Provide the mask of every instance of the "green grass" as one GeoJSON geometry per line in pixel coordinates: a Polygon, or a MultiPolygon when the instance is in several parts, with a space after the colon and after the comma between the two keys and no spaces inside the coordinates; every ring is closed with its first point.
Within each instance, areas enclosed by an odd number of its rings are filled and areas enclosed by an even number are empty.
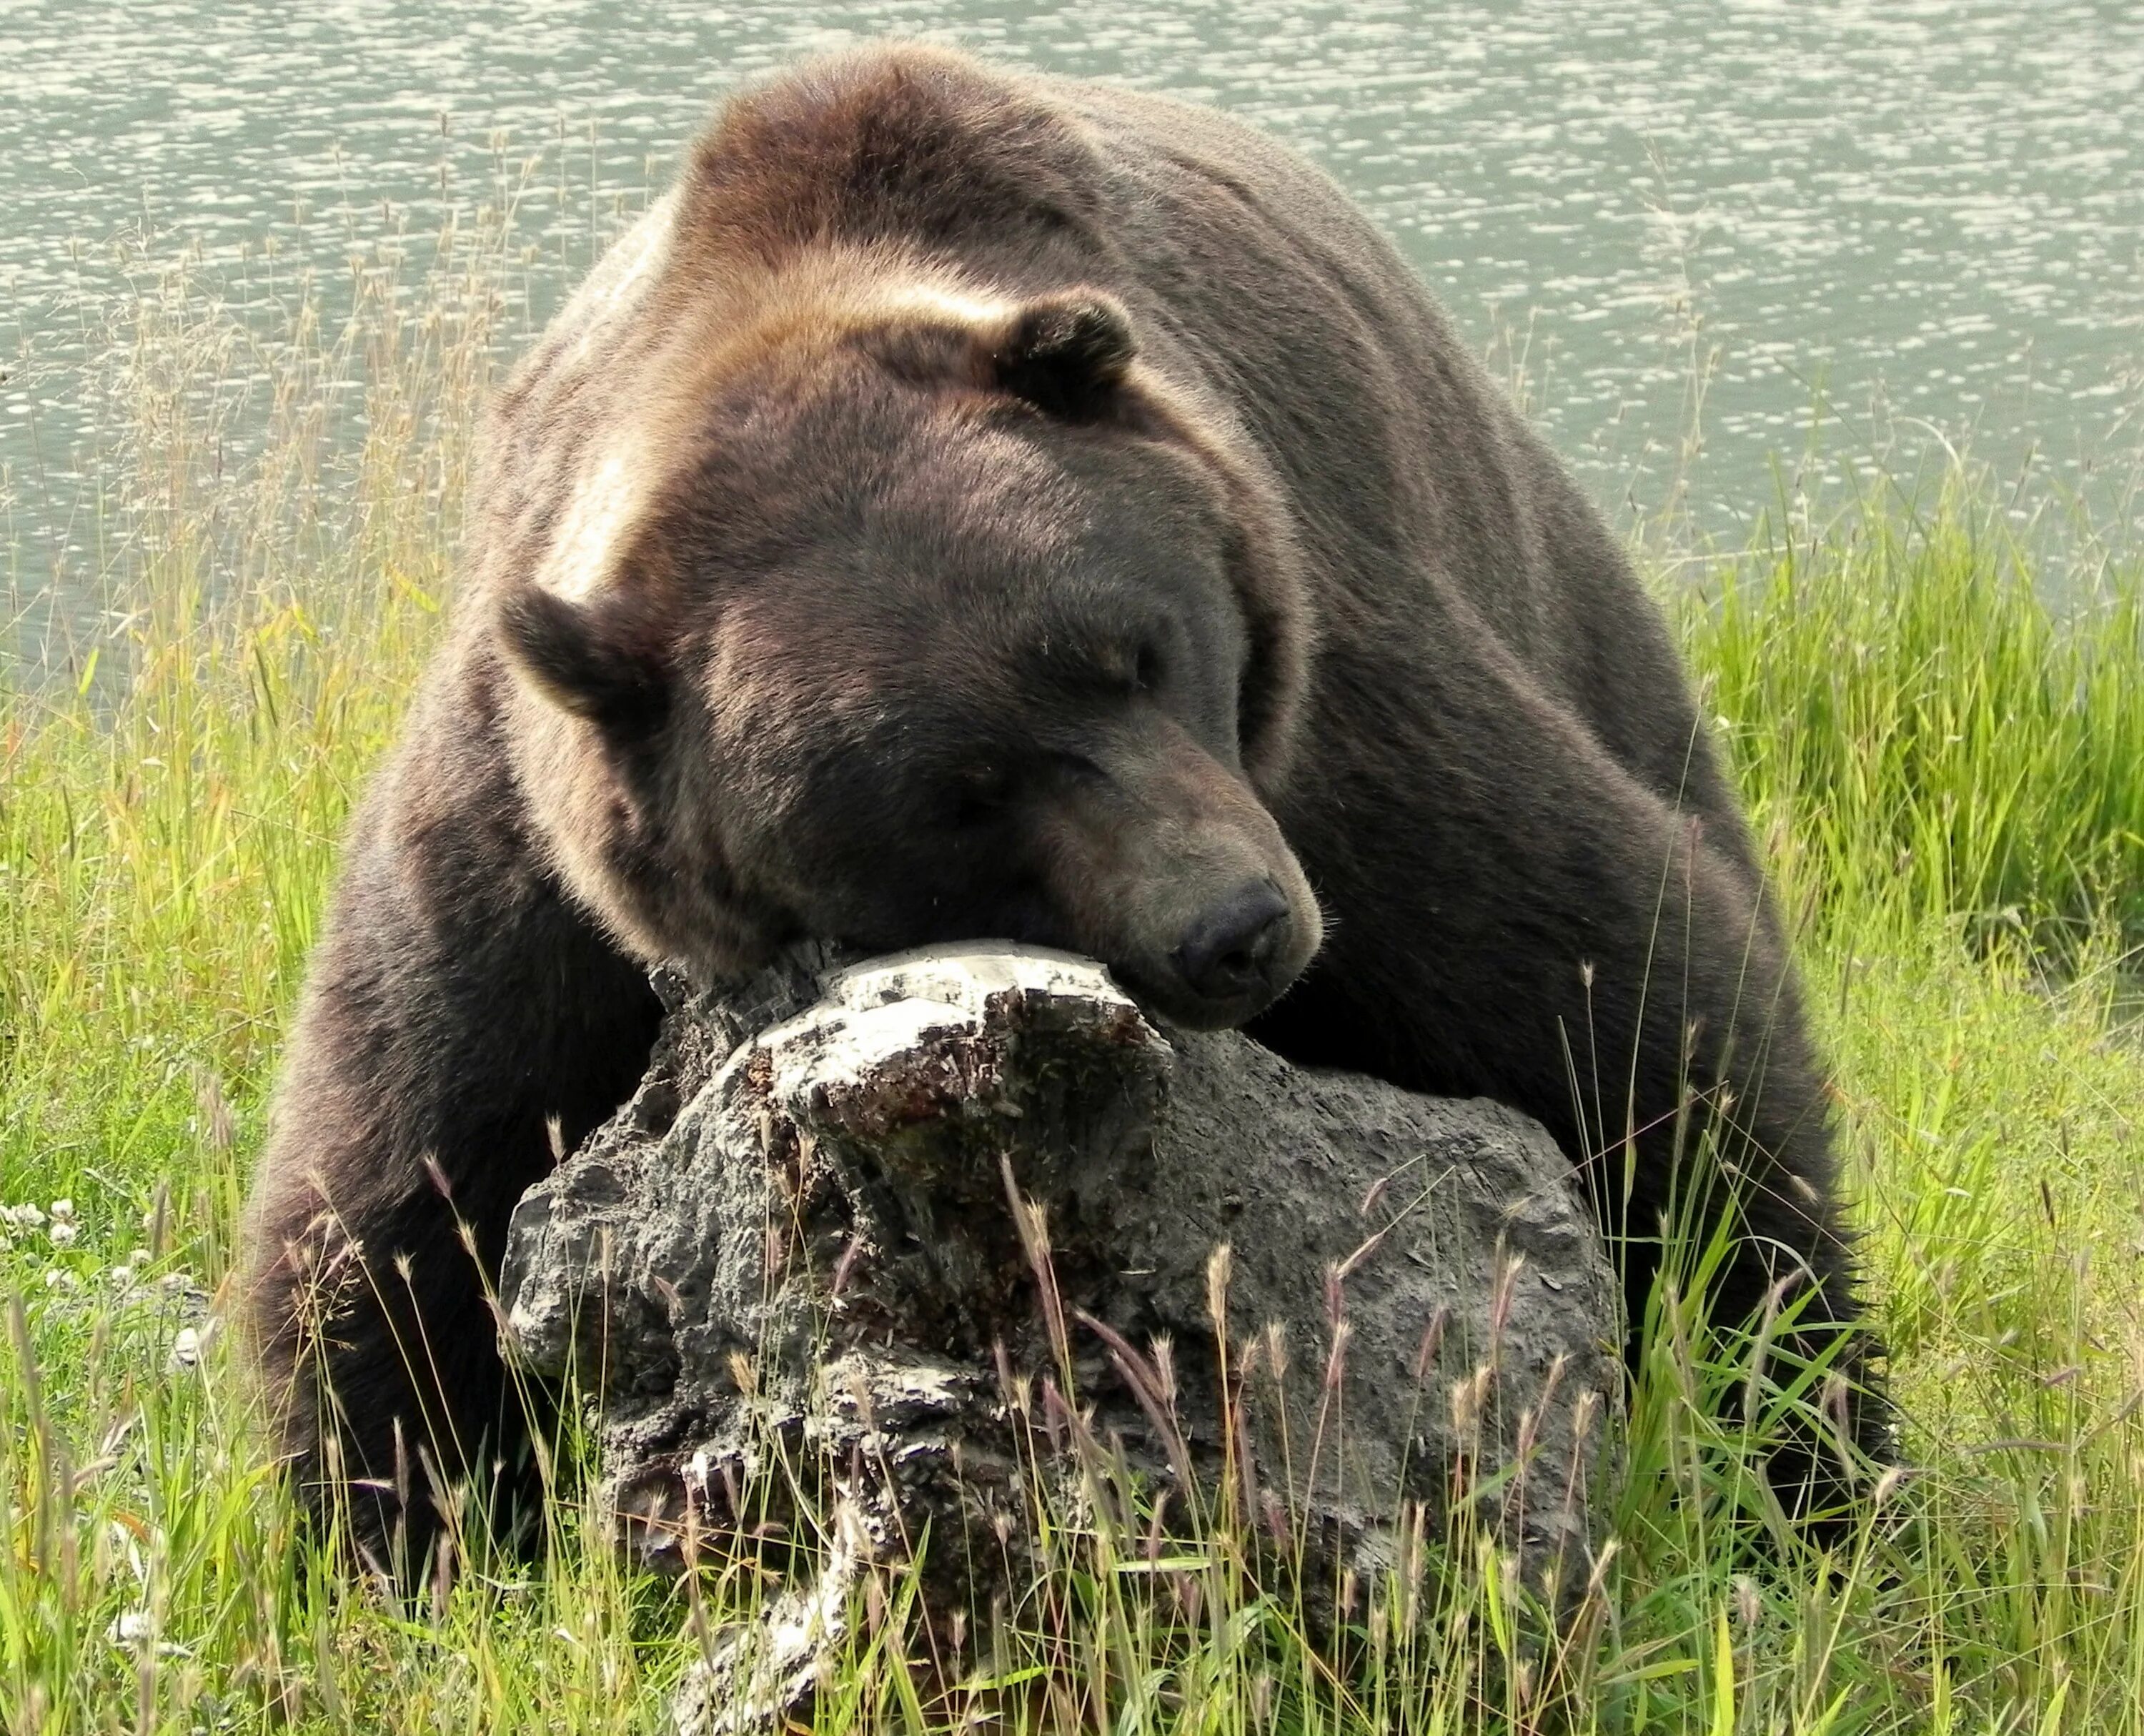
{"type": "Polygon", "coordinates": [[[1700,578],[1684,636],[1778,866],[1829,909],[1860,914],[1880,906],[2032,926],[2042,939],[2082,939],[2101,920],[2144,935],[2144,588],[2137,563],[2097,563],[2042,576],[1983,490],[1957,473],[1926,501],[1875,494],[1827,528],[1700,578]],[[2070,602],[2058,611],[2038,583],[2043,578],[2070,602]]]}
{"type": "MultiPolygon", "coordinates": [[[[1681,632],[1799,927],[1913,1466],[1839,1560],[1767,1555],[1728,1515],[1739,1444],[1708,1398],[1740,1377],[1691,1360],[1685,1304],[1669,1308],[1635,1404],[1626,1476],[1604,1510],[1614,1543],[1559,1636],[1468,1541],[1400,1585],[1362,1587],[1356,1654],[1337,1677],[1313,1658],[1288,1599],[1259,1599],[1223,1525],[1172,1575],[1141,1572],[1107,1529],[1063,1531],[1030,1606],[1015,1724],[1132,1730],[2144,1731],[2144,1064],[2124,950],[2144,934],[2144,586],[2135,563],[2071,575],[2035,570],[1983,491],[1963,480],[1926,503],[1874,497],[1754,556],[1710,561],[1678,609],[1681,632]]],[[[436,632],[472,408],[487,380],[504,230],[449,239],[411,282],[376,273],[347,326],[264,357],[229,319],[165,285],[112,355],[132,410],[102,505],[106,583],[127,624],[62,682],[0,693],[0,1729],[33,1730],[650,1730],[708,1632],[756,1594],[733,1565],[677,1593],[625,1573],[563,1502],[556,1549],[532,1573],[466,1576],[443,1596],[397,1608],[295,1540],[226,1342],[206,1330],[285,1016],[332,870],[338,827],[436,632]],[[271,435],[258,460],[220,471],[215,417],[182,390],[188,370],[266,374],[271,435]]],[[[961,1710],[923,1711],[904,1658],[923,1643],[899,1577],[860,1594],[860,1639],[818,1722],[917,1728],[961,1710]]]]}

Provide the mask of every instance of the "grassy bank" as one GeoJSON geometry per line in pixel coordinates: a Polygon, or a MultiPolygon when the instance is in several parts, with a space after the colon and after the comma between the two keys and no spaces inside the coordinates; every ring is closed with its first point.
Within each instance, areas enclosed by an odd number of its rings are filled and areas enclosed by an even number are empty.
{"type": "MultiPolygon", "coordinates": [[[[1713,563],[1679,606],[1685,642],[1799,926],[1916,1472],[1887,1486],[1878,1524],[1829,1566],[1759,1551],[1722,1515],[1736,1454],[1704,1401],[1735,1374],[1693,1365],[1670,1320],[1640,1391],[1608,1552],[1566,1636],[1532,1648],[1495,1563],[1464,1557],[1435,1580],[1415,1625],[1372,1622],[1357,1670],[1336,1680],[1311,1663],[1284,1606],[1259,1603],[1215,1548],[1194,1619],[1077,1538],[1039,1603],[1053,1634],[1025,1699],[1034,1715],[1095,1729],[2107,1731],[2144,1730],[2144,1062],[2123,965],[2144,926],[2144,587],[2135,567],[2067,576],[2033,571],[1981,494],[1963,482],[1939,500],[1872,499],[1756,557],[1713,563]]],[[[337,828],[435,632],[469,414],[489,365],[494,245],[443,249],[416,299],[385,273],[340,335],[269,368],[275,429],[258,463],[217,474],[212,415],[159,370],[154,333],[119,384],[136,395],[107,543],[117,631],[65,682],[0,696],[0,1726],[8,1730],[638,1730],[660,1728],[663,1695],[698,1654],[703,1617],[747,1595],[732,1580],[692,1600],[628,1577],[563,1514],[563,1545],[533,1575],[465,1579],[434,1601],[398,1610],[296,1548],[211,1314],[277,1042],[331,870],[337,828]]],[[[897,1585],[821,1721],[911,1722],[897,1585]]]]}

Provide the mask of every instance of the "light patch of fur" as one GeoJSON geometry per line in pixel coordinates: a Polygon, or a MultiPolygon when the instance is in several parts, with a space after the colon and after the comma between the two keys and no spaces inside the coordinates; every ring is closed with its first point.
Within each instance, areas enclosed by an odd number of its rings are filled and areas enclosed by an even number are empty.
{"type": "Polygon", "coordinates": [[[865,317],[878,315],[890,322],[906,315],[968,326],[980,335],[1008,325],[1017,311],[1017,304],[1006,299],[970,293],[951,280],[940,281],[914,278],[890,283],[860,300],[857,311],[865,317]]]}
{"type": "Polygon", "coordinates": [[[683,366],[673,385],[690,396],[705,393],[723,378],[772,353],[787,351],[802,355],[832,350],[860,332],[911,323],[967,327],[982,336],[1007,327],[1019,304],[980,288],[960,273],[907,247],[874,246],[822,249],[768,270],[689,272],[697,332],[672,352],[683,366]]]}
{"type": "Polygon", "coordinates": [[[587,360],[605,327],[629,310],[657,280],[670,255],[677,200],[674,192],[661,198],[607,251],[573,298],[560,323],[570,323],[578,330],[578,340],[564,359],[573,364],[587,360]]]}
{"type": "Polygon", "coordinates": [[[632,528],[648,492],[645,466],[627,451],[613,447],[579,477],[539,580],[543,588],[569,601],[584,602],[609,584],[618,546],[632,528]]]}

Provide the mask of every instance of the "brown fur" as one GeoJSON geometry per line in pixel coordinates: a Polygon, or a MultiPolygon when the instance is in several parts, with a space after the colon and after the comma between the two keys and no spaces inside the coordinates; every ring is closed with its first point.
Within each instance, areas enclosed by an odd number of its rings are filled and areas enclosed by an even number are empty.
{"type": "Polygon", "coordinates": [[[1500,1098],[1541,1118],[1601,1185],[1610,1223],[1645,1237],[1691,1177],[1674,1132],[1687,1082],[1741,1172],[1739,1251],[1720,1289],[1724,1312],[1754,1307],[1779,1272],[1804,1272],[1820,1322],[1854,1313],[1818,1070],[1752,851],[1657,617],[1595,512],[1472,362],[1398,259],[1315,170],[1220,117],[1130,93],[1006,76],[950,53],[896,47],[816,62],[735,99],[695,149],[677,188],[591,276],[494,406],[454,632],[362,815],[299,1022],[248,1231],[253,1325],[286,1438],[309,1488],[348,1497],[368,1543],[434,1525],[409,1465],[421,1445],[444,1483],[508,1452],[527,1421],[504,1392],[482,1296],[514,1198],[548,1163],[548,1116],[571,1142],[632,1087],[654,1025],[643,966],[662,958],[733,973],[802,932],[877,947],[998,935],[1094,952],[1177,1019],[1240,1023],[1293,1058],[1370,1069],[1411,1089],[1500,1098]]]}

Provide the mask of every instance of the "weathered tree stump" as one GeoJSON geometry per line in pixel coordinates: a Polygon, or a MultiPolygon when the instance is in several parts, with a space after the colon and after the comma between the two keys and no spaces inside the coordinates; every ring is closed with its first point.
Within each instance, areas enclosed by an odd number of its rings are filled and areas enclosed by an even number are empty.
{"type": "Polygon", "coordinates": [[[605,1500],[625,1543],[655,1564],[755,1527],[812,1529],[793,1590],[755,1633],[731,1634],[680,1716],[698,1729],[735,1729],[807,1691],[821,1654],[838,1641],[849,1583],[871,1563],[901,1563],[926,1530],[926,1599],[981,1616],[1033,1575],[1030,1483],[1045,1476],[1073,1510],[1100,1503],[1094,1466],[1119,1451],[1141,1486],[1210,1502],[1226,1485],[1248,1534],[1292,1539],[1296,1567],[1331,1593],[1351,1570],[1367,1589],[1391,1562],[1412,1515],[1468,1502],[1536,1585],[1581,1562],[1601,1404],[1619,1379],[1617,1295],[1600,1239],[1564,1157],[1537,1125],[1494,1104],[1431,1099],[1359,1077],[1293,1067],[1238,1033],[1159,1034],[1098,965],[1060,954],[995,946],[920,952],[850,965],[806,948],[741,988],[694,994],[667,982],[670,1015],[648,1078],[633,1102],[524,1198],[514,1220],[503,1292],[513,1352],[543,1376],[573,1375],[599,1404],[605,1500]]]}

